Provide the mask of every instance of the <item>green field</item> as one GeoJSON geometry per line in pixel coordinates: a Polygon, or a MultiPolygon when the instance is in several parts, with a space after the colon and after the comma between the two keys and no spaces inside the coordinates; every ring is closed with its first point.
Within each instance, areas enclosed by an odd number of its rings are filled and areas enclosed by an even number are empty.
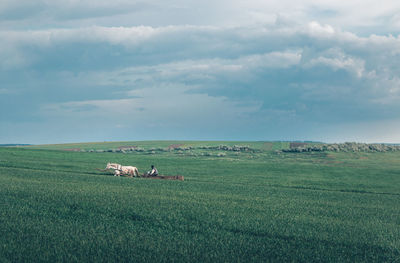
{"type": "Polygon", "coordinates": [[[0,147],[0,262],[235,262],[400,262],[400,152],[375,153],[329,152],[285,153],[274,151],[289,147],[289,142],[205,142],[155,141],[151,142],[114,142],[18,147],[0,147]],[[139,178],[115,177],[95,169],[104,167],[108,161],[137,166],[140,172],[147,171],[153,163],[163,175],[184,175],[185,181],[169,181],[139,178]],[[122,146],[134,146],[145,149],[128,153],[114,152],[81,152],[77,150],[105,150],[122,146]],[[247,151],[228,151],[212,148],[220,145],[233,146],[250,146],[247,151]]]}

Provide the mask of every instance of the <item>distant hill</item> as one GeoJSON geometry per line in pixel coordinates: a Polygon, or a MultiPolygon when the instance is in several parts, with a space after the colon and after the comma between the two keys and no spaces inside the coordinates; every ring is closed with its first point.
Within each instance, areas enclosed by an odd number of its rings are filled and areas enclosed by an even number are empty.
{"type": "Polygon", "coordinates": [[[19,146],[28,146],[32,144],[0,144],[0,147],[4,147],[19,146]]]}

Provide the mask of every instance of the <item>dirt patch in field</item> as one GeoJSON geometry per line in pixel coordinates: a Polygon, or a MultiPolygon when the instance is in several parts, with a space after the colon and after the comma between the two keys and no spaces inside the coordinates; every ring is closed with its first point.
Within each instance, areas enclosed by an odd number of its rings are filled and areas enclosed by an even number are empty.
{"type": "Polygon", "coordinates": [[[168,146],[168,149],[174,149],[184,146],[184,144],[172,144],[168,146]]]}
{"type": "Polygon", "coordinates": [[[67,148],[69,149],[64,149],[64,151],[71,151],[76,152],[81,150],[81,148],[67,148]]]}
{"type": "Polygon", "coordinates": [[[145,178],[156,179],[173,180],[177,180],[184,181],[184,176],[179,175],[173,176],[157,175],[159,176],[152,176],[144,174],[140,177],[145,178]]]}
{"type": "Polygon", "coordinates": [[[365,160],[370,158],[366,157],[362,157],[364,156],[358,158],[360,159],[364,159],[365,160]]]}
{"type": "Polygon", "coordinates": [[[266,150],[272,150],[273,148],[273,143],[271,142],[264,142],[262,148],[266,150]]]}
{"type": "Polygon", "coordinates": [[[324,163],[331,164],[340,164],[344,162],[340,161],[327,161],[324,163]]]}
{"type": "Polygon", "coordinates": [[[138,147],[136,146],[119,146],[118,149],[120,150],[135,149],[138,147]]]}
{"type": "Polygon", "coordinates": [[[331,165],[342,164],[343,162],[344,161],[332,160],[313,160],[312,162],[317,164],[328,165],[328,166],[331,165]]]}
{"type": "Polygon", "coordinates": [[[290,142],[290,147],[291,149],[301,147],[308,145],[307,143],[293,142],[291,144],[290,142]]]}

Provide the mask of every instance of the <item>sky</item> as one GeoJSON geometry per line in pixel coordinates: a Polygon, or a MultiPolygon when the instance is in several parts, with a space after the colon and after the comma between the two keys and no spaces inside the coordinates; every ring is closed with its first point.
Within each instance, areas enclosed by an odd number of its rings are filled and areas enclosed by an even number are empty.
{"type": "Polygon", "coordinates": [[[144,1],[128,0],[1,0],[0,5],[0,143],[26,143],[35,144],[104,141],[139,140],[308,140],[331,142],[375,142],[400,143],[400,2],[393,0],[305,0],[299,1],[279,0],[201,0],[148,0],[144,1]]]}

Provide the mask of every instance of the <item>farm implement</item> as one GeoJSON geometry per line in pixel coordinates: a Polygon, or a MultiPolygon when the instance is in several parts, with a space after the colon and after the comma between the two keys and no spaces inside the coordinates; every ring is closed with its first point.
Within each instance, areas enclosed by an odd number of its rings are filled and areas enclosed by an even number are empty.
{"type": "Polygon", "coordinates": [[[139,177],[147,178],[156,179],[173,180],[177,180],[184,181],[184,176],[179,175],[173,176],[159,175],[155,176],[144,174],[139,177]]]}
{"type": "MultiPolygon", "coordinates": [[[[171,176],[165,175],[159,175],[155,176],[151,175],[144,173],[146,174],[141,174],[136,177],[153,179],[170,180],[175,180],[184,181],[184,176],[180,175],[171,176]]],[[[131,174],[127,174],[121,173],[120,176],[128,177],[132,178],[135,177],[131,174]]],[[[96,168],[96,170],[104,172],[109,171],[111,170],[106,169],[102,169],[96,168]]],[[[114,173],[113,173],[114,175],[116,174],[114,173]]]]}

